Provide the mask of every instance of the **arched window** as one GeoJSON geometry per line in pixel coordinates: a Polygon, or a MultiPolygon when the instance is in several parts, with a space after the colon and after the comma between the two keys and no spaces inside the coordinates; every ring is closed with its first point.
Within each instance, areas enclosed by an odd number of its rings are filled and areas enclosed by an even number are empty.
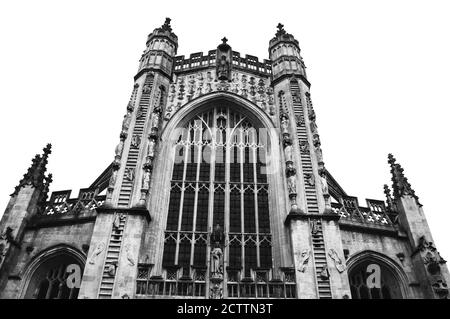
{"type": "Polygon", "coordinates": [[[353,299],[401,299],[403,298],[399,279],[391,268],[380,260],[366,259],[359,262],[350,269],[349,274],[351,293],[353,299]]]}
{"type": "Polygon", "coordinates": [[[83,272],[83,265],[72,255],[63,252],[52,257],[46,259],[40,263],[31,275],[24,298],[29,299],[74,299],[78,298],[79,286],[83,272]],[[76,278],[73,280],[68,276],[79,276],[80,278],[76,278]],[[76,267],[79,271],[74,270],[76,267]],[[68,286],[68,278],[70,282],[68,286]]]}
{"type": "Polygon", "coordinates": [[[207,235],[218,224],[228,238],[229,244],[225,251],[225,264],[234,269],[238,269],[242,277],[251,278],[251,272],[259,268],[271,269],[272,260],[268,186],[266,171],[267,147],[267,139],[257,125],[243,114],[228,107],[212,107],[190,119],[181,130],[175,146],[175,156],[172,174],[170,198],[168,208],[164,249],[163,268],[183,267],[183,274],[189,273],[189,267],[202,267],[207,270],[207,235]]]}

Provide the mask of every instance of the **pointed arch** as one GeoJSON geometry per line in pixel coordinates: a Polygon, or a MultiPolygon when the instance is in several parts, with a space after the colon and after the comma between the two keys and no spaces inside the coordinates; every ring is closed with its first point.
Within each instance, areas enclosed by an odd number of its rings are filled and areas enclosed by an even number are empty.
{"type": "MultiPolygon", "coordinates": [[[[81,269],[80,276],[82,276],[86,260],[86,255],[74,247],[64,244],[60,244],[48,248],[36,255],[28,264],[21,275],[22,279],[22,283],[20,290],[19,298],[22,299],[36,298],[40,297],[45,298],[45,296],[36,296],[35,294],[38,290],[43,290],[39,286],[41,280],[48,276],[46,272],[53,272],[52,277],[60,279],[64,277],[65,275],[65,267],[70,264],[77,264],[81,269]],[[60,272],[57,275],[56,272],[60,272]]],[[[75,291],[76,295],[71,291],[68,290],[61,293],[65,294],[67,291],[67,297],[76,297],[78,290],[75,291]]],[[[59,279],[59,285],[64,283],[59,279]]],[[[44,288],[48,291],[50,287],[44,288]]],[[[41,291],[37,294],[42,294],[42,291],[41,291]]]]}
{"type": "Polygon", "coordinates": [[[391,278],[390,282],[386,283],[387,288],[391,287],[391,289],[398,289],[397,295],[389,296],[389,298],[405,299],[409,297],[409,291],[407,286],[408,280],[406,275],[401,266],[395,261],[389,257],[381,253],[370,250],[364,250],[353,255],[347,260],[347,265],[350,283],[351,287],[354,280],[352,277],[357,276],[356,272],[361,271],[360,267],[364,267],[369,264],[378,264],[381,268],[381,272],[388,272],[386,278],[391,278]]]}

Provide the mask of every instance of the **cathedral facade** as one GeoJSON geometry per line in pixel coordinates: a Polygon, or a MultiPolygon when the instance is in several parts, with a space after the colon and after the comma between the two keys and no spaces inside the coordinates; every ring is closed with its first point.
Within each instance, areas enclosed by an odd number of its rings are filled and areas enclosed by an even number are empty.
{"type": "Polygon", "coordinates": [[[385,187],[386,198],[382,200],[367,199],[365,205],[360,205],[357,198],[348,195],[325,167],[308,80],[298,41],[279,24],[275,36],[269,41],[269,59],[261,61],[256,57],[233,51],[225,37],[215,50],[177,57],[178,40],[170,25],[170,18],[149,34],[125,112],[113,161],[88,188],[81,189],[75,198],[68,189],[49,193],[52,176],[45,171],[52,145],[47,145],[41,155],[37,155],[13,193],[0,224],[0,298],[74,299],[145,298],[256,298],[365,299],[448,298],[449,271],[435,246],[419,199],[393,156],[389,153],[388,162],[392,175],[392,185],[385,187]]]}

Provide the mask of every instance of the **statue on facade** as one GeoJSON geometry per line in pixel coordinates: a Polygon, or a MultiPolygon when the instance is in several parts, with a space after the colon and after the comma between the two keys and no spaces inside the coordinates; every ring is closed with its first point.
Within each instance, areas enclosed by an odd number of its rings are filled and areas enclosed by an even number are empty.
{"type": "Polygon", "coordinates": [[[210,270],[211,272],[211,276],[215,278],[222,278],[223,276],[223,253],[221,248],[216,244],[217,245],[211,252],[211,266],[210,270]]]}

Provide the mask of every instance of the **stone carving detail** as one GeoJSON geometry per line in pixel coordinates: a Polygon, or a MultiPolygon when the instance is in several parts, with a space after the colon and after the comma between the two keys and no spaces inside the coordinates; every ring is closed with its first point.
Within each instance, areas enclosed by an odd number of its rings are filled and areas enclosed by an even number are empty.
{"type": "Polygon", "coordinates": [[[437,278],[432,285],[433,289],[437,296],[441,299],[447,299],[447,298],[449,294],[449,290],[447,285],[443,279],[444,278],[437,278]]]}
{"type": "Polygon", "coordinates": [[[306,154],[310,153],[309,152],[309,145],[308,141],[304,140],[301,140],[299,144],[301,153],[306,154]]]}
{"type": "Polygon", "coordinates": [[[130,266],[134,266],[135,264],[134,260],[130,251],[130,246],[131,245],[127,244],[125,250],[126,248],[126,254],[127,260],[130,266]]]}
{"type": "Polygon", "coordinates": [[[302,116],[300,115],[295,115],[295,118],[297,127],[299,127],[303,125],[304,124],[304,120],[302,116]]]}
{"type": "Polygon", "coordinates": [[[92,255],[91,256],[89,263],[90,264],[94,265],[99,254],[100,255],[102,253],[105,247],[105,244],[103,242],[99,242],[96,247],[92,255]]]}
{"type": "Polygon", "coordinates": [[[124,176],[124,180],[125,179],[131,182],[134,180],[135,174],[135,169],[133,168],[125,168],[124,176]]]}
{"type": "Polygon", "coordinates": [[[299,267],[298,271],[304,273],[306,270],[310,258],[311,252],[309,249],[304,249],[301,254],[301,258],[299,267]]]}
{"type": "Polygon", "coordinates": [[[116,147],[115,152],[115,158],[114,162],[116,165],[120,165],[120,162],[122,155],[124,147],[125,136],[124,136],[121,134],[120,142],[119,143],[116,147]]]}
{"type": "Polygon", "coordinates": [[[0,235],[0,264],[7,254],[11,244],[16,247],[21,248],[21,246],[19,242],[14,239],[13,230],[12,228],[8,226],[4,232],[4,233],[0,235]]]}
{"type": "Polygon", "coordinates": [[[315,186],[315,181],[314,174],[307,173],[306,175],[305,173],[305,179],[306,183],[310,186],[315,186]]]}
{"type": "Polygon", "coordinates": [[[215,247],[211,252],[211,276],[214,278],[223,278],[223,253],[221,248],[219,247],[215,247]]]}
{"type": "Polygon", "coordinates": [[[289,195],[295,195],[297,194],[296,189],[296,180],[295,175],[293,175],[288,177],[288,181],[287,182],[289,195]]]}
{"type": "Polygon", "coordinates": [[[123,213],[116,213],[114,217],[113,224],[113,230],[117,231],[119,229],[120,225],[120,223],[125,217],[123,213]]]}
{"type": "Polygon", "coordinates": [[[424,263],[428,271],[432,275],[437,275],[440,271],[440,264],[444,264],[447,262],[440,255],[436,248],[435,248],[433,243],[426,240],[425,236],[421,236],[419,240],[418,249],[420,251],[424,261],[424,263]]]}
{"type": "Polygon", "coordinates": [[[315,221],[314,219],[311,223],[311,231],[312,235],[316,235],[317,234],[319,230],[318,227],[316,219],[315,221]]]}
{"type": "Polygon", "coordinates": [[[222,299],[223,297],[223,289],[220,284],[221,283],[214,283],[210,289],[210,299],[222,299]]]}
{"type": "Polygon", "coordinates": [[[118,262],[114,262],[109,264],[108,264],[106,268],[106,270],[109,276],[114,277],[116,273],[117,263],[118,262]]]}
{"type": "Polygon", "coordinates": [[[324,265],[322,268],[321,273],[320,271],[320,276],[322,280],[325,280],[329,278],[329,273],[327,265],[324,265]]]}
{"type": "Polygon", "coordinates": [[[216,56],[216,68],[217,78],[220,80],[231,80],[231,64],[232,54],[231,47],[227,44],[228,38],[224,37],[221,44],[217,47],[216,56]]]}
{"type": "Polygon", "coordinates": [[[210,298],[214,299],[218,299],[222,298],[222,284],[224,275],[223,264],[223,252],[222,247],[224,240],[224,234],[222,229],[218,223],[212,232],[211,231],[210,238],[210,244],[211,248],[210,259],[210,277],[211,285],[210,294],[210,298]]]}
{"type": "Polygon", "coordinates": [[[318,171],[321,183],[322,194],[324,198],[325,202],[325,212],[328,213],[332,211],[331,204],[331,200],[329,192],[327,179],[326,176],[326,170],[323,166],[319,168],[319,171],[318,171]]]}
{"type": "Polygon", "coordinates": [[[106,199],[107,202],[110,202],[112,198],[112,195],[117,178],[118,170],[120,163],[121,162],[114,162],[113,170],[110,178],[107,190],[106,199]]]}
{"type": "Polygon", "coordinates": [[[150,93],[151,91],[151,86],[149,85],[144,85],[143,89],[143,93],[150,93]]]}
{"type": "Polygon", "coordinates": [[[286,161],[292,161],[292,145],[288,144],[288,146],[287,144],[284,150],[285,154],[285,156],[286,161]]]}
{"type": "Polygon", "coordinates": [[[136,112],[136,119],[140,119],[143,115],[144,114],[143,109],[143,107],[141,106],[139,106],[136,112]]]}
{"type": "Polygon", "coordinates": [[[134,108],[131,102],[130,102],[127,107],[127,112],[124,116],[124,118],[122,124],[122,134],[125,135],[125,139],[128,133],[128,130],[130,126],[132,115],[134,108]]]}
{"type": "Polygon", "coordinates": [[[341,274],[346,268],[346,267],[337,253],[334,249],[330,249],[328,253],[329,256],[334,262],[336,268],[341,274]]]}
{"type": "Polygon", "coordinates": [[[191,100],[212,92],[221,91],[227,91],[233,94],[236,94],[254,103],[263,111],[272,116],[276,114],[275,110],[274,95],[273,89],[270,85],[270,79],[261,77],[253,76],[250,80],[248,75],[235,71],[231,73],[229,80],[220,80],[218,74],[215,70],[204,72],[201,71],[188,78],[187,85],[184,76],[179,76],[170,86],[168,105],[164,112],[164,120],[169,120],[175,112],[191,100]],[[217,81],[214,80],[217,74],[217,81]]]}
{"type": "Polygon", "coordinates": [[[140,145],[141,141],[141,137],[138,135],[133,135],[132,139],[131,140],[131,146],[134,148],[138,149],[140,145]]]}

